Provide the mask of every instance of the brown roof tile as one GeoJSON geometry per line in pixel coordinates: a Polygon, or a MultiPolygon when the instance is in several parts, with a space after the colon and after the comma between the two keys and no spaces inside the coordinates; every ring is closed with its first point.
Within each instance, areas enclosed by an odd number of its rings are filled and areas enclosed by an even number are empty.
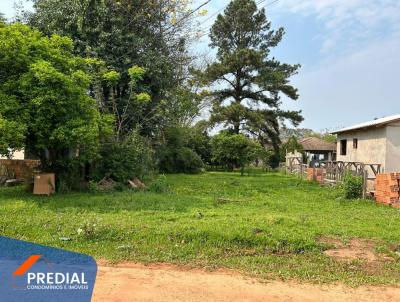
{"type": "Polygon", "coordinates": [[[305,152],[306,151],[335,151],[336,149],[336,143],[331,143],[316,137],[309,137],[298,140],[300,141],[299,142],[303,147],[305,152]]]}

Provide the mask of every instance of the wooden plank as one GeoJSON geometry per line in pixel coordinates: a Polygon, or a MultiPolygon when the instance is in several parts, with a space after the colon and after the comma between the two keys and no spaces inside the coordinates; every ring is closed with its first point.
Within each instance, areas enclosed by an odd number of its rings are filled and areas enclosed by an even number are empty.
{"type": "Polygon", "coordinates": [[[365,169],[364,171],[363,174],[363,191],[362,195],[363,199],[365,199],[367,195],[367,181],[368,173],[365,169]]]}

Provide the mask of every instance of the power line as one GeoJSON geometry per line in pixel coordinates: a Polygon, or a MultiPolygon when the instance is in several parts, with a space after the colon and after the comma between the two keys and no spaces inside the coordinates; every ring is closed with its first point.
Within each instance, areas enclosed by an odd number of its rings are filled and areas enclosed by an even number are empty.
{"type": "Polygon", "coordinates": [[[199,6],[195,9],[191,11],[184,16],[174,24],[173,24],[164,31],[168,32],[168,30],[173,28],[177,26],[177,25],[181,23],[203,7],[211,2],[213,0],[208,0],[199,6]]]}
{"type": "Polygon", "coordinates": [[[274,4],[280,1],[281,0],[276,0],[272,1],[268,3],[264,6],[262,7],[265,8],[274,4]]]}
{"type": "MultiPolygon", "coordinates": [[[[228,2],[228,4],[221,8],[211,15],[204,20],[200,23],[200,27],[203,23],[204,24],[209,20],[211,19],[218,14],[223,10],[230,4],[228,2]]],[[[257,6],[266,1],[267,0],[261,0],[256,3],[257,6]]],[[[278,0],[276,0],[266,5],[268,6],[275,3],[276,2],[280,1],[278,0]]]]}
{"type": "MultiPolygon", "coordinates": [[[[199,25],[200,26],[204,24],[209,20],[218,14],[228,6],[230,4],[228,4],[218,10],[206,19],[202,21],[199,25]]],[[[280,1],[281,0],[274,0],[272,1],[261,7],[261,8],[265,8],[270,6],[280,1]]],[[[261,4],[267,0],[261,0],[256,3],[257,6],[261,4]]],[[[202,33],[204,34],[199,35],[198,38],[202,38],[206,33],[202,33]]],[[[210,28],[210,26],[208,26],[204,29],[206,30],[210,28]]]]}
{"type": "MultiPolygon", "coordinates": [[[[177,26],[178,24],[182,22],[186,19],[188,18],[203,7],[211,2],[213,0],[207,0],[195,9],[194,9],[189,12],[183,17],[174,24],[167,28],[168,29],[163,30],[163,34],[167,34],[169,33],[168,31],[173,28],[177,26]]],[[[122,7],[125,12],[131,17],[131,19],[127,25],[123,27],[127,28],[131,25],[134,19],[134,17],[132,13],[127,11],[128,10],[124,7],[122,7]]],[[[124,55],[119,56],[113,60],[118,60],[125,56],[127,54],[122,54],[124,55]]]]}

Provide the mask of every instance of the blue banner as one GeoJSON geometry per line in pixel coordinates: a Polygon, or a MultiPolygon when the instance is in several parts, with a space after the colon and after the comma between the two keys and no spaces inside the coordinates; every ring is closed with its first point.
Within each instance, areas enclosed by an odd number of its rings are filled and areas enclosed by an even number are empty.
{"type": "Polygon", "coordinates": [[[97,265],[94,259],[90,256],[35,244],[0,236],[0,301],[5,302],[65,302],[69,301],[78,302],[87,302],[91,301],[94,286],[97,272],[97,265]]]}

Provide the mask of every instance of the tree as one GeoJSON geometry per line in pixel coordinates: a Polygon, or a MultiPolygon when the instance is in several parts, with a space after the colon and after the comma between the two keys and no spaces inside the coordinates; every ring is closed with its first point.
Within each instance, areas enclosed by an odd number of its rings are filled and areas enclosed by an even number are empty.
{"type": "Polygon", "coordinates": [[[248,138],[242,134],[231,134],[226,132],[222,132],[212,138],[212,158],[215,163],[233,171],[233,168],[238,167],[241,169],[241,173],[243,176],[245,166],[253,162],[263,156],[265,149],[257,142],[248,138]]]}
{"type": "Polygon", "coordinates": [[[191,144],[192,134],[193,129],[188,127],[172,126],[164,130],[164,136],[163,134],[164,141],[158,149],[159,167],[161,172],[170,173],[199,173],[204,165],[200,155],[196,153],[191,144]]]}
{"type": "Polygon", "coordinates": [[[119,90],[118,86],[121,76],[122,75],[114,70],[108,70],[101,64],[97,70],[97,75],[100,79],[96,81],[98,90],[104,85],[104,91],[108,88],[107,92],[109,101],[101,100],[98,104],[102,112],[111,113],[115,116],[115,130],[117,140],[125,138],[123,136],[130,134],[135,129],[140,129],[140,123],[137,118],[143,113],[143,106],[150,102],[151,98],[144,85],[138,85],[143,79],[146,72],[144,68],[138,66],[134,66],[128,69],[129,79],[128,87],[125,98],[120,99],[118,95],[119,90]]]}
{"type": "Polygon", "coordinates": [[[101,160],[97,161],[97,168],[93,176],[96,180],[100,180],[105,177],[109,177],[114,180],[121,183],[127,183],[127,181],[136,178],[143,180],[152,175],[154,168],[153,150],[149,141],[138,135],[137,131],[133,131],[130,135],[128,135],[123,138],[118,138],[118,141],[113,141],[114,137],[105,141],[103,146],[100,151],[101,160]]]}
{"type": "Polygon", "coordinates": [[[128,135],[140,125],[140,134],[150,137],[154,137],[165,127],[169,124],[171,118],[176,117],[175,112],[191,108],[182,102],[177,102],[176,93],[186,80],[191,58],[187,52],[187,47],[189,36],[187,29],[191,19],[187,17],[188,1],[166,1],[152,0],[148,1],[130,0],[34,0],[34,13],[24,16],[31,26],[35,26],[47,35],[55,33],[70,37],[75,42],[75,53],[83,57],[91,57],[98,58],[105,62],[107,69],[115,71],[118,75],[117,81],[113,82],[112,89],[104,82],[99,86],[91,88],[91,94],[110,113],[115,113],[117,132],[121,133],[118,122],[122,113],[131,99],[130,89],[132,80],[128,70],[134,66],[139,66],[146,71],[141,80],[137,91],[149,93],[150,97],[148,101],[130,107],[129,119],[124,119],[123,135],[128,135]],[[172,106],[176,110],[169,110],[172,106]],[[182,104],[182,108],[176,108],[182,104]]]}
{"type": "Polygon", "coordinates": [[[337,140],[337,136],[333,134],[330,134],[328,130],[327,129],[320,133],[314,132],[312,136],[314,136],[322,139],[326,141],[331,143],[335,143],[337,140]]]}
{"type": "Polygon", "coordinates": [[[4,14],[0,12],[0,26],[6,24],[7,20],[7,19],[4,14]]]}
{"type": "Polygon", "coordinates": [[[320,132],[314,131],[312,129],[302,128],[291,128],[283,127],[281,130],[280,136],[281,140],[287,140],[293,137],[300,139],[308,137],[316,137],[331,143],[335,143],[337,139],[337,135],[330,134],[328,129],[326,129],[320,132]]]}
{"type": "Polygon", "coordinates": [[[208,123],[204,120],[197,122],[194,126],[188,128],[188,142],[187,146],[199,155],[204,164],[211,165],[211,156],[212,158],[211,151],[212,147],[211,146],[211,139],[208,133],[208,123]]]}
{"type": "Polygon", "coordinates": [[[70,39],[56,35],[45,37],[38,31],[17,23],[0,27],[0,97],[0,153],[6,155],[15,150],[26,148],[40,159],[44,170],[60,173],[76,171],[86,163],[95,159],[98,154],[99,141],[101,133],[107,129],[109,119],[100,115],[95,100],[87,94],[91,79],[87,71],[86,60],[72,54],[73,44],[70,39]]]}
{"type": "Polygon", "coordinates": [[[303,146],[300,144],[295,136],[292,136],[292,137],[282,144],[280,148],[280,162],[285,162],[286,160],[286,154],[288,153],[292,153],[296,151],[297,151],[303,154],[304,152],[303,146]]]}
{"type": "Polygon", "coordinates": [[[226,8],[223,15],[218,15],[210,34],[211,42],[210,46],[217,49],[217,60],[213,63],[208,65],[205,71],[200,74],[205,84],[212,88],[210,95],[214,101],[211,114],[211,121],[216,124],[224,124],[233,134],[248,133],[254,136],[264,145],[272,146],[277,154],[279,153],[279,129],[281,120],[289,120],[296,126],[303,120],[298,111],[285,111],[280,108],[282,94],[295,101],[298,97],[297,89],[290,85],[289,78],[296,74],[300,66],[281,63],[270,55],[271,49],[277,46],[284,34],[283,27],[276,30],[271,30],[271,23],[266,19],[265,9],[258,10],[256,3],[252,0],[233,0],[226,8]]]}
{"type": "Polygon", "coordinates": [[[280,130],[280,137],[282,141],[286,141],[294,137],[297,139],[300,139],[312,136],[314,133],[315,132],[311,129],[305,128],[289,128],[285,126],[282,126],[280,130]]]}

